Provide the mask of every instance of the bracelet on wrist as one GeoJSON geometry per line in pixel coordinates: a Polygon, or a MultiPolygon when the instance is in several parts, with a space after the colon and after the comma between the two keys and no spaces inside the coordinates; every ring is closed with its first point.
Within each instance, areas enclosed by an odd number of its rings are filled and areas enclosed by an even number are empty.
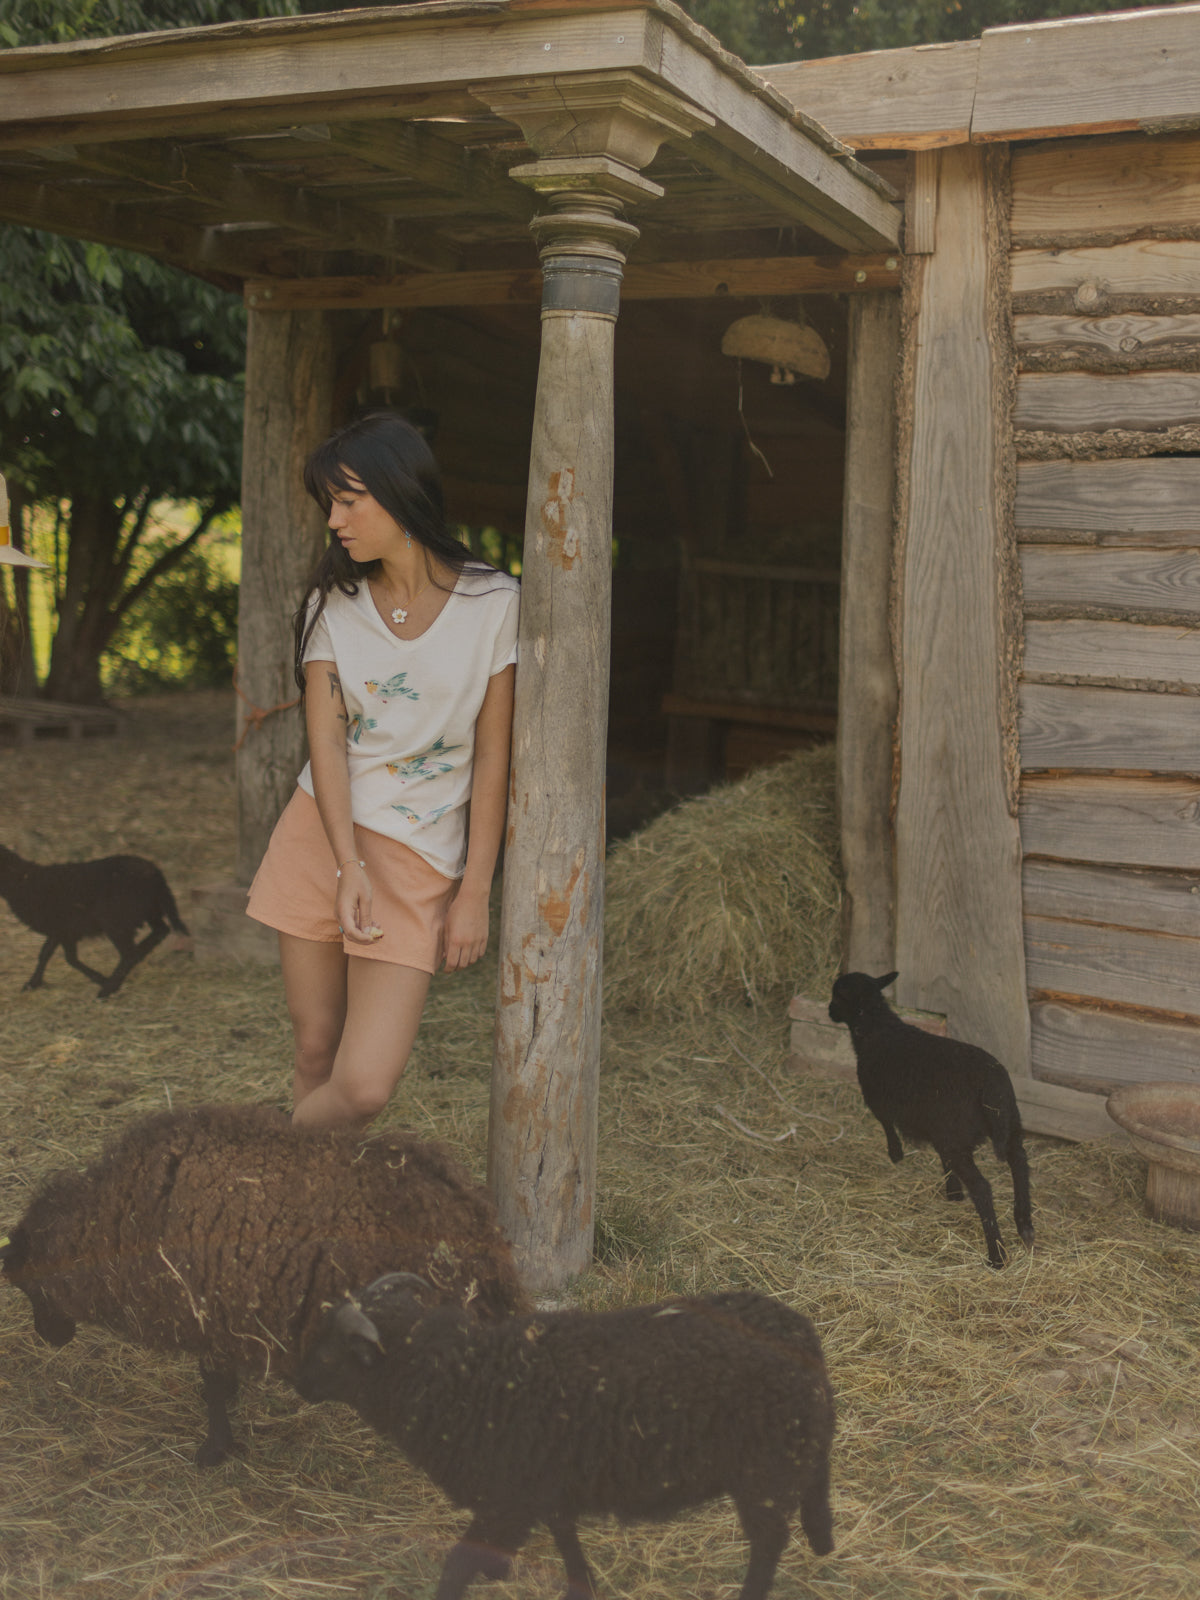
{"type": "Polygon", "coordinates": [[[339,880],[342,876],[343,868],[349,865],[356,865],[366,871],[366,861],[355,858],[350,858],[337,866],[336,876],[339,880]]]}

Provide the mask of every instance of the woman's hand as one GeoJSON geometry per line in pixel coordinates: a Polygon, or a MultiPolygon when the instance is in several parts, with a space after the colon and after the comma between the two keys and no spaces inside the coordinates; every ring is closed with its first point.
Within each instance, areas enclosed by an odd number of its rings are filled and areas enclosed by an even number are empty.
{"type": "Polygon", "coordinates": [[[344,936],[354,942],[369,944],[381,936],[372,921],[372,889],[366,870],[354,859],[342,865],[335,900],[335,912],[344,936]]]}
{"type": "Polygon", "coordinates": [[[444,966],[447,971],[461,970],[479,960],[486,951],[489,931],[489,898],[487,890],[474,887],[464,882],[460,884],[447,912],[444,935],[444,966]]]}

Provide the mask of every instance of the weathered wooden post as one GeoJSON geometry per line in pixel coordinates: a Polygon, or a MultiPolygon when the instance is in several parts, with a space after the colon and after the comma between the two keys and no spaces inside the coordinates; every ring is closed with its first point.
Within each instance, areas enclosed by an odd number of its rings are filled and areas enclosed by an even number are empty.
{"type": "Polygon", "coordinates": [[[302,489],[301,472],[305,456],[330,430],[334,363],[331,315],[320,312],[272,312],[252,308],[249,313],[242,492],[243,534],[238,643],[237,756],[237,884],[247,886],[257,868],[274,823],[290,794],[303,761],[304,727],[296,711],[274,711],[297,697],[292,672],[292,620],[304,583],[325,538],[324,518],[302,489]]]}
{"type": "Polygon", "coordinates": [[[588,1267],[593,1237],[603,924],[603,812],[609,668],[613,449],[613,344],[625,252],[639,234],[621,214],[624,204],[663,193],[638,173],[668,134],[687,136],[710,120],[663,90],[614,72],[504,94],[473,91],[521,128],[540,159],[511,173],[548,199],[548,209],[532,222],[543,267],[542,339],[528,488],[520,638],[489,1141],[488,1178],[526,1279],[534,1289],[552,1287],[588,1267]]]}

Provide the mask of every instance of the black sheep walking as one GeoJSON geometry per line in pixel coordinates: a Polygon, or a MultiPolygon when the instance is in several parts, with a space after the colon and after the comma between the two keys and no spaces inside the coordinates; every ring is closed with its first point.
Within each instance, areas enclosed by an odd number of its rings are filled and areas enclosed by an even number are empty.
{"type": "Polygon", "coordinates": [[[1014,1221],[1025,1245],[1033,1244],[1029,1174],[1018,1107],[1010,1078],[1002,1064],[979,1046],[933,1035],[896,1017],[881,994],[899,976],[895,971],[877,979],[855,971],[835,980],[828,1012],[833,1021],[848,1024],[857,1061],[857,1075],[865,1103],[883,1126],[892,1163],[903,1160],[902,1134],[911,1142],[931,1145],[943,1164],[947,1199],[959,1201],[968,1192],[982,1221],[990,1266],[1000,1269],[1006,1260],[994,1209],[991,1187],[978,1168],[972,1152],[989,1139],[998,1158],[1010,1166],[1014,1189],[1014,1221]]]}

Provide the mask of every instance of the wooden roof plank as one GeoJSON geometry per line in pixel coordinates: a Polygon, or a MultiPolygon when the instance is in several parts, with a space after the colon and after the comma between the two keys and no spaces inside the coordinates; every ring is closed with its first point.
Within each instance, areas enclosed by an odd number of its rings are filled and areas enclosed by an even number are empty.
{"type": "Polygon", "coordinates": [[[1200,5],[1188,4],[1132,12],[1075,18],[986,30],[981,39],[978,85],[972,123],[972,139],[986,141],[1148,128],[1158,132],[1174,122],[1200,118],[1200,5]]]}
{"type": "Polygon", "coordinates": [[[970,133],[979,51],[978,39],[757,67],[756,72],[795,104],[856,150],[903,148],[923,149],[967,142],[970,133]]]}

